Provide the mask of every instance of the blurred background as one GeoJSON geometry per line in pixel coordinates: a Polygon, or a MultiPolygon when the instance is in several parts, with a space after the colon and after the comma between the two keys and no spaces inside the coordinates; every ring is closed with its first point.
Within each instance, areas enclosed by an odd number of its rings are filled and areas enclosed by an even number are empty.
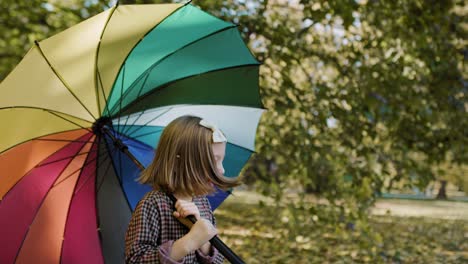
{"type": "MultiPolygon", "coordinates": [[[[260,78],[261,94],[266,111],[257,132],[256,153],[242,173],[244,184],[233,191],[233,195],[216,210],[219,230],[224,241],[249,263],[468,263],[468,103],[467,58],[468,8],[463,0],[333,0],[329,1],[283,0],[204,0],[191,3],[216,16],[238,24],[245,41],[262,65],[260,78]]],[[[42,40],[114,5],[116,1],[94,0],[1,0],[0,5],[0,80],[5,78],[36,40],[42,40]]],[[[162,3],[171,1],[125,1],[118,4],[162,3]]]]}

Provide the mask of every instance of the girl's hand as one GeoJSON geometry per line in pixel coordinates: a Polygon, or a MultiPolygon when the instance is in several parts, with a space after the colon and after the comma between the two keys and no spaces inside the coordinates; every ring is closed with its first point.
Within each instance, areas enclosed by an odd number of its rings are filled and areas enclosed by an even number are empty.
{"type": "Polygon", "coordinates": [[[210,221],[205,219],[200,219],[195,223],[187,234],[174,242],[170,255],[171,258],[179,262],[184,257],[191,252],[201,249],[204,254],[208,254],[211,246],[208,241],[216,235],[217,233],[216,229],[210,221]]]}
{"type": "Polygon", "coordinates": [[[205,219],[202,218],[195,223],[187,235],[190,239],[191,243],[191,250],[196,250],[200,248],[204,245],[210,245],[206,243],[217,234],[217,230],[209,220],[205,219]]]}
{"type": "Polygon", "coordinates": [[[190,228],[191,228],[193,224],[187,219],[184,218],[192,214],[197,220],[197,221],[200,220],[200,215],[198,207],[192,202],[178,199],[175,205],[177,211],[176,211],[172,214],[181,222],[186,226],[190,228]]]}

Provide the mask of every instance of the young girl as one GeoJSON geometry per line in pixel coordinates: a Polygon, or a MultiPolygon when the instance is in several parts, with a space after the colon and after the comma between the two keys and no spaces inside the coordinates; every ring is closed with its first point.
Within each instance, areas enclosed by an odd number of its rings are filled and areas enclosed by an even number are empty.
{"type": "Polygon", "coordinates": [[[224,158],[227,140],[220,130],[206,120],[191,116],[183,116],[174,120],[164,129],[159,142],[153,162],[143,171],[139,181],[144,184],[149,184],[153,186],[154,190],[145,195],[138,204],[132,216],[126,235],[126,248],[125,253],[126,263],[223,263],[223,258],[214,247],[210,245],[209,241],[217,232],[214,226],[215,220],[208,201],[204,195],[214,192],[214,185],[224,190],[237,185],[237,181],[224,177],[224,169],[222,163],[224,158]],[[192,214],[198,220],[193,226],[184,218],[192,214]],[[178,200],[175,205],[166,194],[173,194],[178,200]]]}

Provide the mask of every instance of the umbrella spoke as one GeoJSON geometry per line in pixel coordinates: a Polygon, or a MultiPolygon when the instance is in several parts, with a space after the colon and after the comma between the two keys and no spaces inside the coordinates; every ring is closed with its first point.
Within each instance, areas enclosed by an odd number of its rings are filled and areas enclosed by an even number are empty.
{"type": "MultiPolygon", "coordinates": [[[[114,148],[112,149],[117,151],[118,159],[118,163],[119,168],[116,168],[113,157],[110,162],[114,170],[114,173],[116,177],[122,191],[122,192],[126,192],[124,190],[123,184],[123,180],[122,175],[123,177],[122,170],[123,172],[122,163],[122,156],[124,153],[117,148],[114,148]]],[[[129,200],[127,196],[123,195],[125,196],[125,200],[128,207],[131,211],[131,207],[132,208],[129,200]]],[[[110,147],[108,144],[108,143],[105,139],[105,146],[109,152],[110,147]]]]}
{"type": "MultiPolygon", "coordinates": [[[[66,171],[68,166],[69,166],[73,163],[73,159],[70,159],[65,165],[61,166],[60,165],[60,170],[56,175],[55,173],[54,181],[60,178],[61,174],[66,171]]],[[[50,191],[54,186],[54,182],[52,181],[50,186],[46,191],[42,193],[43,195],[41,199],[43,201],[39,203],[36,209],[39,211],[41,209],[42,203],[45,200],[50,192],[50,191]]],[[[26,238],[29,237],[30,233],[32,232],[30,226],[29,227],[22,237],[26,238]]],[[[30,223],[34,223],[39,215],[36,212],[32,218],[30,222],[30,223]]],[[[18,248],[20,249],[24,246],[27,241],[26,239],[23,239],[20,244],[18,248]]],[[[85,148],[86,148],[86,144],[82,144],[76,151],[80,152],[81,151],[85,148]]],[[[18,253],[15,258],[15,262],[17,262],[20,256],[18,253]]],[[[48,174],[47,176],[44,178],[47,178],[48,174]]],[[[20,251],[17,252],[20,253],[20,251]]]]}
{"type": "MultiPolygon", "coordinates": [[[[145,79],[140,87],[140,89],[138,93],[137,98],[141,96],[141,93],[147,81],[151,71],[151,69],[147,69],[149,70],[146,70],[144,74],[145,74],[145,79]]],[[[131,87],[130,89],[132,89],[131,87]]]]}
{"type": "Polygon", "coordinates": [[[90,128],[84,127],[64,117],[55,113],[55,112],[49,110],[45,110],[49,113],[60,118],[77,126],[81,128],[90,131],[88,132],[92,132],[90,128]]]}
{"type": "Polygon", "coordinates": [[[5,107],[1,108],[0,106],[0,110],[13,109],[33,109],[42,110],[48,113],[66,121],[73,124],[82,129],[89,130],[87,131],[92,132],[89,128],[90,127],[85,127],[63,116],[69,116],[83,121],[91,124],[89,121],[76,116],[72,116],[68,114],[62,112],[54,111],[49,109],[37,107],[21,106],[16,106],[14,107],[5,107]]]}
{"type": "Polygon", "coordinates": [[[108,24],[114,13],[116,9],[116,6],[114,6],[111,11],[103,28],[100,36],[100,40],[97,45],[95,56],[95,59],[96,57],[94,68],[95,66],[95,73],[94,77],[95,85],[95,91],[98,108],[99,111],[101,112],[100,98],[99,91],[100,90],[102,91],[103,99],[104,97],[104,102],[103,102],[107,109],[108,110],[109,110],[107,104],[107,99],[104,91],[101,77],[99,69],[98,70],[99,53],[101,46],[101,41],[108,24]],[[99,89],[100,86],[102,88],[101,89],[99,89]]]}
{"type": "MultiPolygon", "coordinates": [[[[245,63],[247,64],[237,65],[210,70],[200,73],[185,76],[165,83],[155,89],[146,92],[125,105],[119,111],[123,113],[116,113],[114,116],[118,114],[132,114],[137,111],[146,109],[146,104],[150,103],[151,107],[164,106],[176,104],[211,104],[234,105],[249,107],[262,107],[258,91],[252,92],[249,86],[251,79],[256,79],[258,72],[252,71],[254,69],[258,69],[259,63],[245,63]],[[239,87],[231,85],[231,81],[235,81],[239,78],[243,78],[246,86],[239,87]],[[193,97],[198,98],[198,94],[210,94],[210,97],[203,98],[203,101],[193,101],[193,97]],[[187,97],[180,99],[177,97],[171,97],[172,94],[167,91],[169,90],[174,93],[174,88],[176,93],[182,93],[187,97]],[[228,86],[225,90],[217,89],[222,82],[228,86]],[[245,95],[241,97],[236,96],[232,97],[234,91],[238,94],[245,95]],[[201,86],[195,90],[189,88],[209,84],[209,86],[201,86]],[[246,70],[249,76],[243,77],[246,70]],[[248,98],[248,102],[244,101],[244,96],[248,98]],[[170,104],[164,103],[169,100],[170,104]],[[145,108],[140,108],[143,104],[145,108]],[[162,93],[163,97],[157,97],[161,95],[162,93]],[[186,98],[191,98],[190,101],[186,98]]],[[[118,106],[114,106],[111,111],[115,111],[118,106]]]]}
{"type": "Polygon", "coordinates": [[[123,172],[122,155],[123,154],[120,150],[118,153],[119,161],[119,173],[118,175],[120,179],[119,183],[122,185],[123,179],[122,180],[123,175],[122,170],[123,172]]]}
{"type": "MultiPolygon", "coordinates": [[[[164,115],[173,109],[175,107],[171,107],[167,109],[167,110],[151,119],[149,121],[142,125],[138,128],[133,131],[129,134],[126,136],[132,137],[136,132],[140,130],[144,127],[146,127],[152,122],[164,115]]],[[[132,125],[134,125],[144,113],[144,111],[139,114],[139,115],[134,121],[132,125]]]]}
{"type": "MultiPolygon", "coordinates": [[[[98,168],[100,163],[99,161],[99,158],[104,157],[104,161],[103,159],[102,162],[107,161],[105,160],[110,159],[109,155],[105,155],[108,153],[100,153],[102,154],[98,154],[98,157],[94,159],[92,160],[94,160],[98,159],[97,165],[96,168],[96,172],[98,168]]],[[[92,177],[88,177],[82,184],[78,189],[76,189],[74,193],[75,195],[80,192],[80,191],[92,177]]],[[[103,180],[101,183],[102,184],[103,180]]],[[[104,180],[104,177],[103,178],[104,180]]]]}
{"type": "Polygon", "coordinates": [[[144,133],[145,134],[135,135],[131,136],[131,138],[135,139],[147,136],[154,134],[159,133],[162,131],[160,130],[156,131],[155,131],[144,133]]]}
{"type": "MultiPolygon", "coordinates": [[[[237,27],[237,25],[232,25],[221,29],[194,40],[175,50],[169,53],[154,63],[139,77],[132,83],[126,91],[125,94],[121,95],[120,100],[119,98],[120,103],[125,99],[136,86],[137,83],[144,77],[145,79],[143,84],[140,88],[140,90],[136,98],[140,98],[142,89],[146,83],[146,79],[147,79],[152,70],[167,59],[171,57],[172,55],[177,53],[184,49],[205,39],[224,31],[237,27]]],[[[151,93],[155,88],[159,87],[154,87],[154,89],[149,91],[145,94],[151,93]]],[[[113,106],[111,111],[114,111],[117,106],[113,106]]],[[[120,105],[119,112],[123,111],[122,110],[122,105],[120,105]]],[[[128,104],[123,107],[126,109],[128,108],[129,104],[128,104]]],[[[203,73],[198,73],[197,75],[203,73]]],[[[172,81],[177,81],[176,79],[172,81]]]]}
{"type": "MultiPolygon", "coordinates": [[[[123,128],[122,130],[125,130],[125,128],[127,125],[129,118],[128,114],[127,116],[123,117],[125,118],[125,122],[124,125],[120,126],[120,124],[118,124],[118,127],[123,127],[123,128]]],[[[121,131],[118,129],[117,128],[117,132],[123,134],[124,132],[125,131],[121,131]]]]}
{"type": "MultiPolygon", "coordinates": [[[[98,68],[96,68],[97,76],[97,77],[99,81],[98,85],[100,88],[101,93],[102,91],[102,95],[104,99],[104,102],[108,102],[108,98],[106,96],[103,85],[102,80],[102,78],[100,72],[98,68]]],[[[110,111],[109,107],[107,103],[104,103],[104,105],[106,109],[106,115],[110,115],[110,111]]]]}
{"type": "MultiPolygon", "coordinates": [[[[146,75],[145,79],[143,83],[140,87],[140,89],[138,93],[138,96],[136,97],[139,97],[147,80],[149,76],[149,72],[148,72],[144,75],[146,75]]],[[[130,115],[127,115],[127,118],[124,126],[127,126],[128,119],[130,118],[130,115]]],[[[141,115],[137,118],[138,121],[138,118],[143,114],[139,114],[141,115]]],[[[126,131],[122,132],[124,134],[127,132],[124,132],[126,131]]],[[[134,124],[136,121],[135,119],[134,124]]],[[[128,130],[127,131],[128,133],[128,130]]]]}
{"type": "Polygon", "coordinates": [[[75,140],[58,139],[45,139],[38,138],[34,139],[31,140],[35,141],[49,141],[62,142],[66,142],[75,143],[73,142],[80,143],[91,143],[92,141],[75,140]]]}
{"type": "MultiPolygon", "coordinates": [[[[107,150],[105,146],[101,146],[101,144],[106,144],[105,139],[100,137],[99,142],[98,150],[101,150],[103,153],[108,155],[104,155],[104,159],[102,161],[98,161],[98,163],[96,167],[96,175],[98,174],[99,170],[99,166],[105,162],[107,162],[107,166],[104,172],[104,175],[107,175],[107,171],[108,172],[112,162],[112,155],[117,151],[118,151],[115,147],[110,154],[108,150],[107,150]],[[104,140],[104,143],[101,143],[101,140],[104,140]]],[[[102,181],[100,183],[98,182],[98,178],[96,178],[96,193],[98,193],[101,188],[101,187],[104,182],[105,177],[102,177],[102,181]]]]}
{"type": "MultiPolygon", "coordinates": [[[[128,125],[129,126],[125,129],[124,130],[122,133],[123,134],[127,134],[130,130],[133,125],[137,122],[144,113],[144,111],[143,111],[139,113],[137,118],[135,118],[132,124],[128,125]]],[[[130,115],[127,116],[130,118],[130,115]]],[[[129,137],[131,135],[130,133],[129,137]]]]}
{"type": "MultiPolygon", "coordinates": [[[[84,163],[82,167],[75,170],[70,173],[66,176],[60,181],[55,183],[54,184],[51,188],[51,189],[56,187],[58,185],[62,183],[67,180],[67,179],[71,177],[77,172],[81,170],[85,167],[98,159],[99,158],[94,158],[84,163]]],[[[92,151],[85,153],[88,154],[89,154],[93,152],[97,152],[97,150],[93,151],[92,151]]],[[[98,156],[101,155],[105,155],[101,153],[102,154],[98,154],[98,156]]]]}
{"type": "Polygon", "coordinates": [[[144,148],[146,147],[140,146],[136,144],[137,145],[131,145],[132,148],[145,151],[148,151],[148,147],[144,148]]]}
{"type": "MultiPolygon", "coordinates": [[[[102,177],[102,178],[101,182],[97,183],[96,191],[98,194],[100,190],[103,185],[104,181],[105,181],[105,177],[102,177]]],[[[110,161],[107,166],[104,173],[106,176],[109,170],[112,166],[112,161],[110,161]]]]}
{"type": "Polygon", "coordinates": [[[45,55],[39,44],[39,42],[35,41],[35,44],[39,52],[44,59],[47,63],[51,69],[57,77],[63,84],[64,86],[67,90],[78,102],[88,113],[95,121],[97,119],[92,113],[78,97],[71,89],[69,85],[64,79],[57,71],[52,65],[49,60],[45,55]]]}
{"type": "MultiPolygon", "coordinates": [[[[5,149],[1,151],[0,152],[0,156],[8,151],[28,142],[37,141],[46,141],[48,140],[53,141],[50,139],[49,139],[34,138],[23,141],[17,143],[17,144],[5,149]]],[[[74,143],[72,142],[77,142],[81,143],[85,141],[76,140],[72,140],[69,142],[74,143]]],[[[58,133],[52,133],[50,134],[43,135],[43,137],[53,135],[58,133]]],[[[56,140],[59,141],[66,142],[66,140],[56,140]]],[[[65,132],[67,131],[62,131],[65,132]]],[[[61,133],[60,131],[59,133],[61,133]]],[[[86,142],[88,142],[87,140],[86,142]]]]}
{"type": "Polygon", "coordinates": [[[98,152],[95,150],[90,150],[92,151],[84,152],[80,153],[69,156],[63,157],[59,159],[50,161],[46,163],[43,163],[35,167],[47,166],[45,165],[47,165],[58,162],[62,161],[67,159],[76,157],[89,154],[89,153],[98,152]]]}
{"type": "Polygon", "coordinates": [[[122,115],[121,111],[122,107],[122,103],[123,91],[125,76],[126,66],[125,62],[122,68],[123,73],[122,74],[122,80],[120,88],[119,108],[119,110],[117,114],[118,119],[117,126],[117,131],[119,131],[120,123],[120,119],[122,115]]]}

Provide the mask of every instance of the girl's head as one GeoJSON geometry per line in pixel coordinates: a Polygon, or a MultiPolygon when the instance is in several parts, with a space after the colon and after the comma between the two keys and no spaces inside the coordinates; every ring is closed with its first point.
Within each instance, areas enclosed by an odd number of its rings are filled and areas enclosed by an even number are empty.
{"type": "Polygon", "coordinates": [[[172,121],[164,130],[160,138],[156,151],[155,157],[152,163],[143,171],[139,181],[144,184],[149,184],[158,189],[171,193],[177,193],[185,195],[205,195],[214,191],[214,185],[222,189],[226,189],[238,185],[237,180],[224,177],[224,169],[222,163],[224,158],[226,146],[226,142],[213,143],[213,130],[200,124],[201,118],[192,116],[182,116],[172,121]]]}

